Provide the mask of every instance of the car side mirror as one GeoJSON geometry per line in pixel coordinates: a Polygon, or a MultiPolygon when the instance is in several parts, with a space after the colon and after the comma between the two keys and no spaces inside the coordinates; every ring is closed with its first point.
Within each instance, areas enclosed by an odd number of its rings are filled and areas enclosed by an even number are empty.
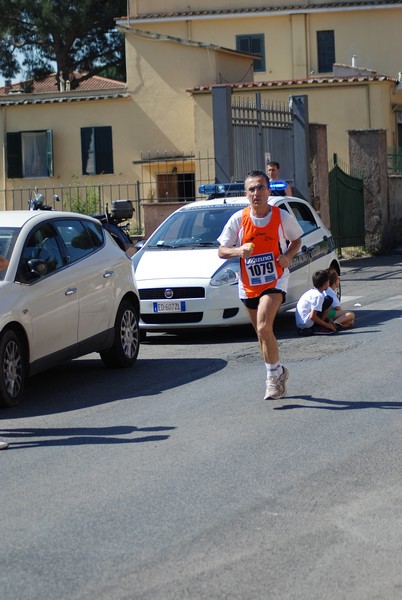
{"type": "Polygon", "coordinates": [[[46,262],[40,259],[30,259],[27,263],[27,265],[30,275],[35,278],[38,278],[46,274],[47,270],[47,266],[46,262]]]}

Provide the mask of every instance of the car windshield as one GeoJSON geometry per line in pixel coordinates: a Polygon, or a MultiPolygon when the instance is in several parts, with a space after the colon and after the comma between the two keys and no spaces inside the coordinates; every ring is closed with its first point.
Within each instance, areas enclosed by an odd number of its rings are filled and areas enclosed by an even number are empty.
{"type": "Polygon", "coordinates": [[[239,206],[228,206],[210,207],[206,206],[182,211],[171,215],[162,225],[150,238],[148,242],[148,248],[172,248],[195,247],[218,247],[219,244],[217,240],[230,216],[242,208],[239,206]]]}
{"type": "Polygon", "coordinates": [[[1,227],[0,230],[0,281],[4,280],[6,274],[9,261],[11,257],[14,246],[19,233],[20,229],[16,228],[1,227]]]}

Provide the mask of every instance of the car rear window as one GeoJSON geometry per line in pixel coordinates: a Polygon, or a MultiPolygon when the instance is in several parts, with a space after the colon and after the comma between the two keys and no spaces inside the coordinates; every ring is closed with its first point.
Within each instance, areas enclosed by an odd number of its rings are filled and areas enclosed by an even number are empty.
{"type": "Polygon", "coordinates": [[[304,234],[310,233],[318,228],[318,225],[312,212],[309,207],[304,204],[300,202],[288,202],[300,226],[302,227],[304,234]]]}
{"type": "Polygon", "coordinates": [[[69,263],[77,261],[95,251],[99,246],[99,237],[96,236],[92,229],[92,234],[79,219],[64,219],[59,221],[55,221],[54,225],[62,238],[67,249],[67,253],[69,258],[69,263]]]}
{"type": "Polygon", "coordinates": [[[16,228],[10,228],[2,227],[0,230],[0,255],[4,260],[0,263],[4,266],[0,271],[0,281],[3,280],[7,270],[8,263],[11,257],[14,246],[19,233],[20,229],[16,228]]]}

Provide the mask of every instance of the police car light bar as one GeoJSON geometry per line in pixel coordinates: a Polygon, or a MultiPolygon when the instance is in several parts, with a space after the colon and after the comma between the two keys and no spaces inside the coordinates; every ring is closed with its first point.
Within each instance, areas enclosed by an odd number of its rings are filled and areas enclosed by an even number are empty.
{"type": "MultiPolygon", "coordinates": [[[[212,184],[206,184],[200,185],[198,190],[200,194],[205,195],[222,195],[232,193],[241,193],[245,191],[243,182],[230,182],[232,183],[212,184]]],[[[269,188],[273,190],[285,190],[287,185],[286,181],[279,180],[277,181],[269,181],[269,188]]]]}
{"type": "Polygon", "coordinates": [[[287,185],[286,181],[280,180],[276,181],[270,181],[269,184],[269,188],[273,190],[282,190],[286,189],[287,185]]]}
{"type": "Polygon", "coordinates": [[[200,194],[205,195],[225,194],[229,193],[240,192],[244,192],[244,182],[231,182],[233,183],[215,184],[208,184],[200,185],[198,190],[200,194]]]}

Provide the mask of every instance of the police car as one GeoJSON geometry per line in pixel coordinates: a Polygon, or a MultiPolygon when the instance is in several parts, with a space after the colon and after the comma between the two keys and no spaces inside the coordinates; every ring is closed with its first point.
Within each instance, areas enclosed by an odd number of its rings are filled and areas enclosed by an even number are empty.
{"type": "MultiPolygon", "coordinates": [[[[218,256],[218,238],[230,216],[249,204],[244,195],[244,184],[214,184],[200,186],[199,193],[208,195],[208,199],[196,201],[185,205],[169,216],[156,230],[133,257],[141,307],[140,329],[143,335],[148,331],[169,331],[187,328],[226,327],[249,323],[248,316],[238,296],[239,259],[222,260],[218,256]]],[[[312,275],[316,270],[333,268],[340,274],[340,265],[336,255],[333,237],[311,205],[305,200],[293,197],[270,196],[269,203],[287,211],[295,216],[303,231],[301,249],[291,262],[290,268],[291,272],[286,301],[281,308],[281,312],[294,308],[301,294],[312,286],[312,275]]]]}

